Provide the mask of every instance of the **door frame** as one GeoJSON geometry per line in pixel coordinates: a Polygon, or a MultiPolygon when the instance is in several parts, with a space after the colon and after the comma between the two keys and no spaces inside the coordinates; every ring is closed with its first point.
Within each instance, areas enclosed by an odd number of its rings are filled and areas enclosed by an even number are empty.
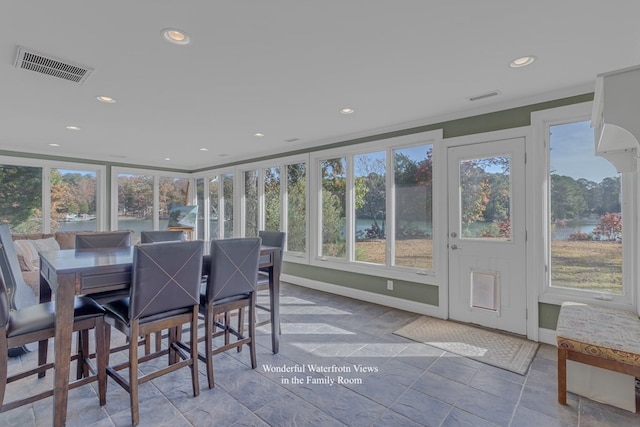
{"type": "MultiPolygon", "coordinates": [[[[449,161],[448,156],[448,148],[505,139],[524,138],[525,144],[525,211],[529,213],[535,205],[538,193],[534,180],[534,166],[531,161],[535,157],[528,154],[533,152],[534,139],[531,126],[527,126],[502,130],[442,139],[442,150],[438,150],[442,158],[442,167],[438,172],[439,182],[443,183],[439,188],[438,192],[440,203],[440,217],[444,220],[438,233],[441,242],[447,242],[450,225],[448,211],[448,175],[447,166],[449,161]]],[[[538,308],[539,288],[532,279],[536,270],[545,267],[535,265],[535,257],[532,256],[543,242],[540,225],[536,226],[533,215],[526,215],[525,227],[527,238],[525,244],[526,255],[525,262],[525,282],[527,303],[526,330],[527,338],[538,342],[539,328],[539,315],[538,308]]],[[[449,318],[449,276],[448,269],[450,252],[447,247],[441,250],[446,253],[440,265],[442,274],[438,274],[442,279],[439,289],[439,298],[440,312],[445,318],[449,318]]]]}

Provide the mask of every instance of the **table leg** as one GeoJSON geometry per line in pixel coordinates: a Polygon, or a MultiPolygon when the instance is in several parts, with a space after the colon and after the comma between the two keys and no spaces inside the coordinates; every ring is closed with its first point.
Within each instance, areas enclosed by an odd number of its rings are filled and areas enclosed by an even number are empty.
{"type": "Polygon", "coordinates": [[[73,280],[64,281],[64,278],[59,277],[55,296],[56,304],[56,317],[54,346],[55,356],[54,400],[53,411],[54,426],[64,426],[66,422],[67,403],[70,367],[71,345],[72,337],[74,296],[75,292],[73,280]]]}
{"type": "Polygon", "coordinates": [[[272,332],[272,352],[276,355],[279,351],[280,324],[279,311],[279,299],[280,277],[281,272],[280,269],[280,258],[282,255],[281,251],[275,251],[273,255],[273,264],[269,269],[270,301],[270,316],[272,332]]]}

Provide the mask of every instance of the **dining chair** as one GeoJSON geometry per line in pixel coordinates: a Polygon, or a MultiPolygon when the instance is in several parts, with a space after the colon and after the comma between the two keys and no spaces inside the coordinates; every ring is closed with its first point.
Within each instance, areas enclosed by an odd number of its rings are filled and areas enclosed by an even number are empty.
{"type": "Polygon", "coordinates": [[[141,243],[150,243],[172,241],[180,241],[184,240],[184,232],[175,230],[162,230],[160,231],[141,231],[141,243]]]}
{"type": "Polygon", "coordinates": [[[254,370],[257,365],[256,359],[255,336],[255,312],[257,281],[261,242],[261,238],[237,238],[231,239],[211,240],[210,265],[208,273],[206,288],[200,293],[200,306],[201,316],[204,320],[205,335],[198,340],[205,343],[205,354],[199,353],[198,357],[206,364],[209,389],[214,388],[213,356],[222,352],[235,348],[239,351],[243,345],[248,345],[250,349],[251,366],[254,370]],[[231,324],[231,312],[238,310],[238,325],[235,329],[231,324]],[[244,333],[244,318],[242,314],[247,307],[249,313],[247,334],[244,333]],[[224,336],[224,344],[214,347],[214,338],[224,336]],[[229,340],[233,334],[235,341],[229,340]]]}
{"type": "Polygon", "coordinates": [[[195,397],[199,395],[197,343],[198,312],[203,246],[203,241],[183,241],[142,244],[134,246],[132,270],[132,280],[129,297],[103,304],[106,310],[105,319],[105,344],[110,344],[111,327],[115,327],[128,338],[128,355],[127,361],[111,366],[107,363],[107,375],[111,377],[130,394],[131,415],[133,425],[138,425],[139,419],[138,388],[140,384],[181,368],[189,366],[191,370],[193,393],[195,397]],[[165,329],[169,330],[167,348],[139,357],[136,337],[148,335],[165,329]],[[158,358],[168,354],[168,366],[152,371],[145,369],[146,375],[138,376],[139,365],[158,358]],[[187,346],[178,340],[178,332],[186,324],[190,324],[190,342],[187,346]],[[117,371],[128,369],[129,374],[127,379],[117,371]]]}
{"type": "MultiPolygon", "coordinates": [[[[286,233],[281,231],[261,230],[259,232],[259,236],[262,240],[262,245],[266,246],[279,247],[283,253],[286,239],[286,233]]],[[[270,290],[269,283],[269,276],[268,269],[262,267],[259,271],[257,290],[259,291],[270,290]]],[[[264,311],[270,314],[271,308],[257,303],[256,308],[264,311]]],[[[257,322],[256,326],[261,326],[270,323],[270,315],[265,321],[257,322]]],[[[279,266],[281,271],[283,254],[281,253],[280,262],[279,266]]],[[[278,325],[279,331],[280,329],[280,325],[278,325]]]]}
{"type": "Polygon", "coordinates": [[[76,241],[75,248],[78,249],[113,248],[120,247],[127,247],[131,245],[131,231],[110,231],[108,232],[102,232],[80,233],[76,234],[76,241]]]}
{"type": "MultiPolygon", "coordinates": [[[[46,359],[38,362],[36,367],[8,374],[8,349],[19,347],[55,337],[55,302],[40,303],[16,310],[11,309],[4,279],[0,275],[0,412],[4,412],[45,398],[53,395],[53,389],[49,389],[25,398],[17,399],[10,402],[4,403],[5,394],[8,384],[37,374],[39,375],[54,367],[54,363],[46,363],[46,359]]],[[[95,339],[97,368],[89,358],[88,342],[84,341],[70,361],[76,360],[78,367],[78,373],[83,372],[82,366],[87,365],[89,370],[93,375],[77,379],[69,383],[70,390],[97,380],[99,391],[99,402],[102,407],[106,402],[106,355],[104,351],[104,309],[89,298],[76,297],[74,303],[73,331],[86,331],[90,329],[95,329],[95,339]]],[[[24,387],[28,386],[26,381],[24,387]]]]}

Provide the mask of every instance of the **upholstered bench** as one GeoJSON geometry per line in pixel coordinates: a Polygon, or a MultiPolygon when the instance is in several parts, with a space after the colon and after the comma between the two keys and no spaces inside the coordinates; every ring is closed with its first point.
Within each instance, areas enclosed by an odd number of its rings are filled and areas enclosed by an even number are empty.
{"type": "Polygon", "coordinates": [[[566,405],[567,377],[567,360],[573,361],[629,375],[640,378],[640,319],[637,313],[623,310],[571,302],[564,302],[561,308],[556,330],[556,334],[558,350],[558,400],[560,404],[566,405]]]}

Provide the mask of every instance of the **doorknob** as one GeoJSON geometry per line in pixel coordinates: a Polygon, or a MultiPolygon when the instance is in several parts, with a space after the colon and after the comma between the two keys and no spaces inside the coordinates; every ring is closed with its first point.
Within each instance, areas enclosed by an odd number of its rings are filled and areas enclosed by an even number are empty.
{"type": "Polygon", "coordinates": [[[458,248],[456,244],[453,244],[450,246],[452,250],[457,250],[458,248]]]}
{"type": "Polygon", "coordinates": [[[456,238],[457,237],[457,233],[455,232],[451,232],[450,235],[452,238],[456,238]]]}

